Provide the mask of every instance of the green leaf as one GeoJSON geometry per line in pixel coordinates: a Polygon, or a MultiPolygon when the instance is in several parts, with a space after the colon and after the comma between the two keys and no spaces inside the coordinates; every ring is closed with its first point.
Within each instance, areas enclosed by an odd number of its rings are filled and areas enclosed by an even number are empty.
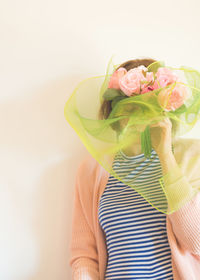
{"type": "Polygon", "coordinates": [[[149,72],[153,72],[155,74],[157,71],[159,67],[164,67],[165,65],[164,61],[157,61],[152,63],[147,67],[148,71],[149,72]]]}
{"type": "Polygon", "coordinates": [[[175,113],[181,114],[185,112],[186,110],[187,112],[187,108],[184,103],[183,105],[179,107],[179,108],[175,110],[177,112],[175,113]]]}
{"type": "Polygon", "coordinates": [[[109,88],[104,92],[103,97],[104,99],[108,100],[112,100],[116,97],[118,96],[122,96],[122,92],[119,90],[111,88],[109,88]]]}

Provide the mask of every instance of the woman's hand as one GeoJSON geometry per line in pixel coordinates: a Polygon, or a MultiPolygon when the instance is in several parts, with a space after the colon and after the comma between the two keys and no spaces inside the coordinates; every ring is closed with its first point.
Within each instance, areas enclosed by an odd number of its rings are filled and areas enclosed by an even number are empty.
{"type": "Polygon", "coordinates": [[[150,125],[150,130],[152,147],[156,152],[159,156],[167,155],[172,153],[172,139],[171,134],[172,124],[169,118],[167,117],[161,121],[158,122],[150,125]]]}

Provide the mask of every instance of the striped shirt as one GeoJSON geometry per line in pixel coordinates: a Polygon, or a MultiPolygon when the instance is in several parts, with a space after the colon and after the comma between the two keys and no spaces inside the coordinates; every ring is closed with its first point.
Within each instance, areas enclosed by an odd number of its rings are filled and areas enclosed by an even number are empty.
{"type": "MultiPolygon", "coordinates": [[[[98,216],[101,227],[105,233],[107,250],[108,256],[105,277],[106,280],[111,279],[132,279],[173,280],[172,266],[171,261],[171,252],[167,237],[166,220],[166,215],[153,207],[138,193],[131,187],[119,181],[110,174],[106,187],[100,199],[98,211],[98,216]]],[[[113,169],[133,177],[140,181],[142,180],[152,182],[156,177],[160,177],[162,171],[159,157],[152,148],[151,154],[152,162],[149,164],[150,159],[144,157],[144,153],[136,156],[127,156],[121,151],[118,153],[113,162],[113,169]]]]}

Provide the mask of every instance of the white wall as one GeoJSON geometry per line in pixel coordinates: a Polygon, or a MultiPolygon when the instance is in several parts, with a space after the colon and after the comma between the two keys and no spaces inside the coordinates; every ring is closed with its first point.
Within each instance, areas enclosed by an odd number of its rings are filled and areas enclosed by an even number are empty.
{"type": "MultiPolygon", "coordinates": [[[[165,60],[168,65],[175,66],[187,65],[200,70],[200,39],[199,35],[200,21],[199,13],[200,5],[199,0],[137,1],[108,1],[104,0],[98,1],[90,0],[78,1],[60,0],[56,1],[48,0],[9,0],[1,1],[0,14],[0,124],[1,128],[0,143],[0,249],[0,280],[58,280],[71,279],[68,261],[68,246],[70,235],[70,228],[73,190],[76,170],[80,160],[87,152],[84,146],[64,118],[64,105],[77,83],[87,77],[105,74],[106,66],[112,54],[116,54],[115,62],[120,63],[126,60],[146,56],[158,59],[165,60]]],[[[190,136],[200,137],[197,127],[190,136]]]]}

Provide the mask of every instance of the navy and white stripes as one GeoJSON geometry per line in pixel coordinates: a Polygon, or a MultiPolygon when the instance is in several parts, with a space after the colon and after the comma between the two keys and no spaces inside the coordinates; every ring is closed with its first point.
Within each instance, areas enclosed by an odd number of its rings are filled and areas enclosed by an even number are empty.
{"type": "MultiPolygon", "coordinates": [[[[99,207],[99,222],[106,235],[106,240],[108,256],[108,260],[105,278],[106,280],[111,279],[136,279],[173,280],[171,260],[171,252],[168,241],[166,227],[166,215],[155,209],[139,194],[132,188],[119,181],[110,175],[106,186],[104,192],[101,197],[99,207]]],[[[127,172],[128,176],[133,178],[137,177],[140,182],[144,181],[149,183],[154,182],[156,176],[160,177],[161,171],[161,167],[159,159],[155,151],[152,148],[152,155],[155,159],[148,167],[141,172],[141,166],[149,165],[149,159],[146,159],[143,154],[131,157],[126,156],[121,151],[116,157],[113,163],[115,170],[121,172],[127,172]]]]}

